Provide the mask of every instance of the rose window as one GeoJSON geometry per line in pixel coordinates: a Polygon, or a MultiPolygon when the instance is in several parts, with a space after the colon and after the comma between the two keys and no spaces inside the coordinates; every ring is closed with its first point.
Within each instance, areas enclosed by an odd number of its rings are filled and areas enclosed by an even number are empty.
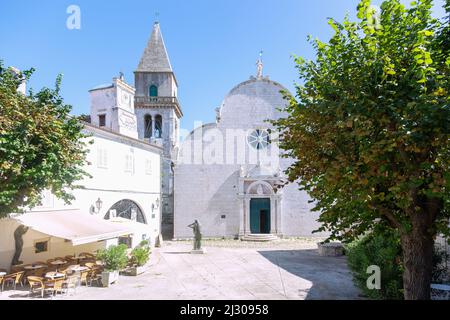
{"type": "Polygon", "coordinates": [[[249,134],[247,138],[248,143],[254,148],[258,150],[265,149],[270,143],[270,139],[269,132],[265,130],[261,129],[256,129],[249,134]]]}

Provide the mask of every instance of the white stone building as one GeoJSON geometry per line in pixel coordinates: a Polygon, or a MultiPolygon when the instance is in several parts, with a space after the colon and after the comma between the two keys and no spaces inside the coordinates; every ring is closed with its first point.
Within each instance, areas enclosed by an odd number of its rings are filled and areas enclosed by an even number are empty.
{"type": "Polygon", "coordinates": [[[162,170],[162,230],[168,238],[179,238],[192,237],[191,229],[186,227],[196,219],[201,222],[205,236],[216,237],[241,237],[253,234],[270,234],[280,236],[309,236],[320,226],[316,221],[318,214],[311,213],[312,205],[308,196],[293,184],[281,189],[277,188],[284,180],[283,173],[291,160],[281,158],[273,128],[266,120],[279,119],[283,114],[276,109],[284,106],[286,102],[280,92],[286,88],[262,75],[262,60],[257,61],[257,75],[235,87],[226,97],[222,105],[217,111],[217,121],[197,129],[179,146],[180,119],[184,116],[177,98],[178,84],[169,59],[158,22],[155,22],[150,38],[135,72],[135,88],[134,105],[139,139],[159,144],[163,147],[162,170]]]}
{"type": "Polygon", "coordinates": [[[292,160],[281,158],[278,147],[276,132],[267,120],[275,120],[284,115],[277,109],[285,107],[286,103],[281,92],[286,90],[283,86],[262,76],[262,63],[259,59],[257,76],[239,84],[231,90],[218,110],[216,123],[207,124],[194,130],[185,140],[180,147],[179,157],[175,169],[175,195],[174,238],[192,238],[192,231],[186,226],[198,218],[202,226],[204,237],[251,238],[255,235],[266,235],[270,238],[286,236],[311,236],[313,231],[320,226],[317,221],[318,215],[311,212],[312,206],[306,193],[298,190],[298,186],[291,184],[283,188],[278,187],[285,180],[282,174],[292,160]]]}
{"type": "Polygon", "coordinates": [[[66,205],[46,191],[41,205],[22,215],[13,215],[9,218],[0,220],[0,268],[9,268],[15,253],[16,240],[14,233],[22,225],[29,228],[23,235],[23,249],[19,258],[25,264],[56,257],[85,252],[94,252],[98,249],[107,247],[112,244],[125,243],[130,247],[135,247],[143,240],[148,240],[153,247],[159,241],[161,218],[161,158],[163,150],[161,146],[136,139],[138,135],[134,110],[134,89],[120,78],[114,78],[111,84],[95,88],[90,91],[92,104],[91,113],[92,123],[84,123],[84,131],[90,136],[85,140],[94,142],[88,146],[87,164],[84,169],[91,175],[78,183],[84,188],[73,191],[75,199],[70,205],[66,205]]]}

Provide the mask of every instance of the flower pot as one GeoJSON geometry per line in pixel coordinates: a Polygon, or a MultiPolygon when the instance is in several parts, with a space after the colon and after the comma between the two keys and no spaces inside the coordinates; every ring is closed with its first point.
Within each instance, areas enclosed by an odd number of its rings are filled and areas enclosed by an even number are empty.
{"type": "Polygon", "coordinates": [[[320,256],[324,256],[335,257],[342,256],[344,253],[343,245],[340,243],[336,242],[328,243],[324,243],[320,242],[319,244],[318,242],[318,248],[319,254],[320,256]]]}
{"type": "Polygon", "coordinates": [[[124,274],[130,276],[137,276],[147,271],[151,267],[149,266],[151,265],[147,264],[143,266],[136,266],[128,267],[124,274]]]}
{"type": "Polygon", "coordinates": [[[118,280],[119,276],[119,271],[105,271],[103,272],[102,273],[102,279],[101,279],[103,287],[108,287],[113,283],[114,283],[118,280]]]}

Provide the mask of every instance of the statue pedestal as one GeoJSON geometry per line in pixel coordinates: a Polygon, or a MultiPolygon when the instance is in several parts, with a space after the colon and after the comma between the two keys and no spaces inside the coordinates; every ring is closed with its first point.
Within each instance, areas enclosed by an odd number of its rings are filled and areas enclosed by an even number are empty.
{"type": "Polygon", "coordinates": [[[205,254],[206,252],[206,251],[203,247],[202,249],[196,250],[191,250],[191,252],[189,253],[194,254],[205,254]]]}

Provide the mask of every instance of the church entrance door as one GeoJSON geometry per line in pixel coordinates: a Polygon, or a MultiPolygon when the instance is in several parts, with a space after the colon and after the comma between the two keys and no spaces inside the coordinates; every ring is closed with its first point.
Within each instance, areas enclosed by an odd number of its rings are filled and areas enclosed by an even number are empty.
{"type": "Polygon", "coordinates": [[[250,200],[250,229],[251,233],[258,234],[266,234],[270,233],[270,198],[254,198],[250,200]]]}

